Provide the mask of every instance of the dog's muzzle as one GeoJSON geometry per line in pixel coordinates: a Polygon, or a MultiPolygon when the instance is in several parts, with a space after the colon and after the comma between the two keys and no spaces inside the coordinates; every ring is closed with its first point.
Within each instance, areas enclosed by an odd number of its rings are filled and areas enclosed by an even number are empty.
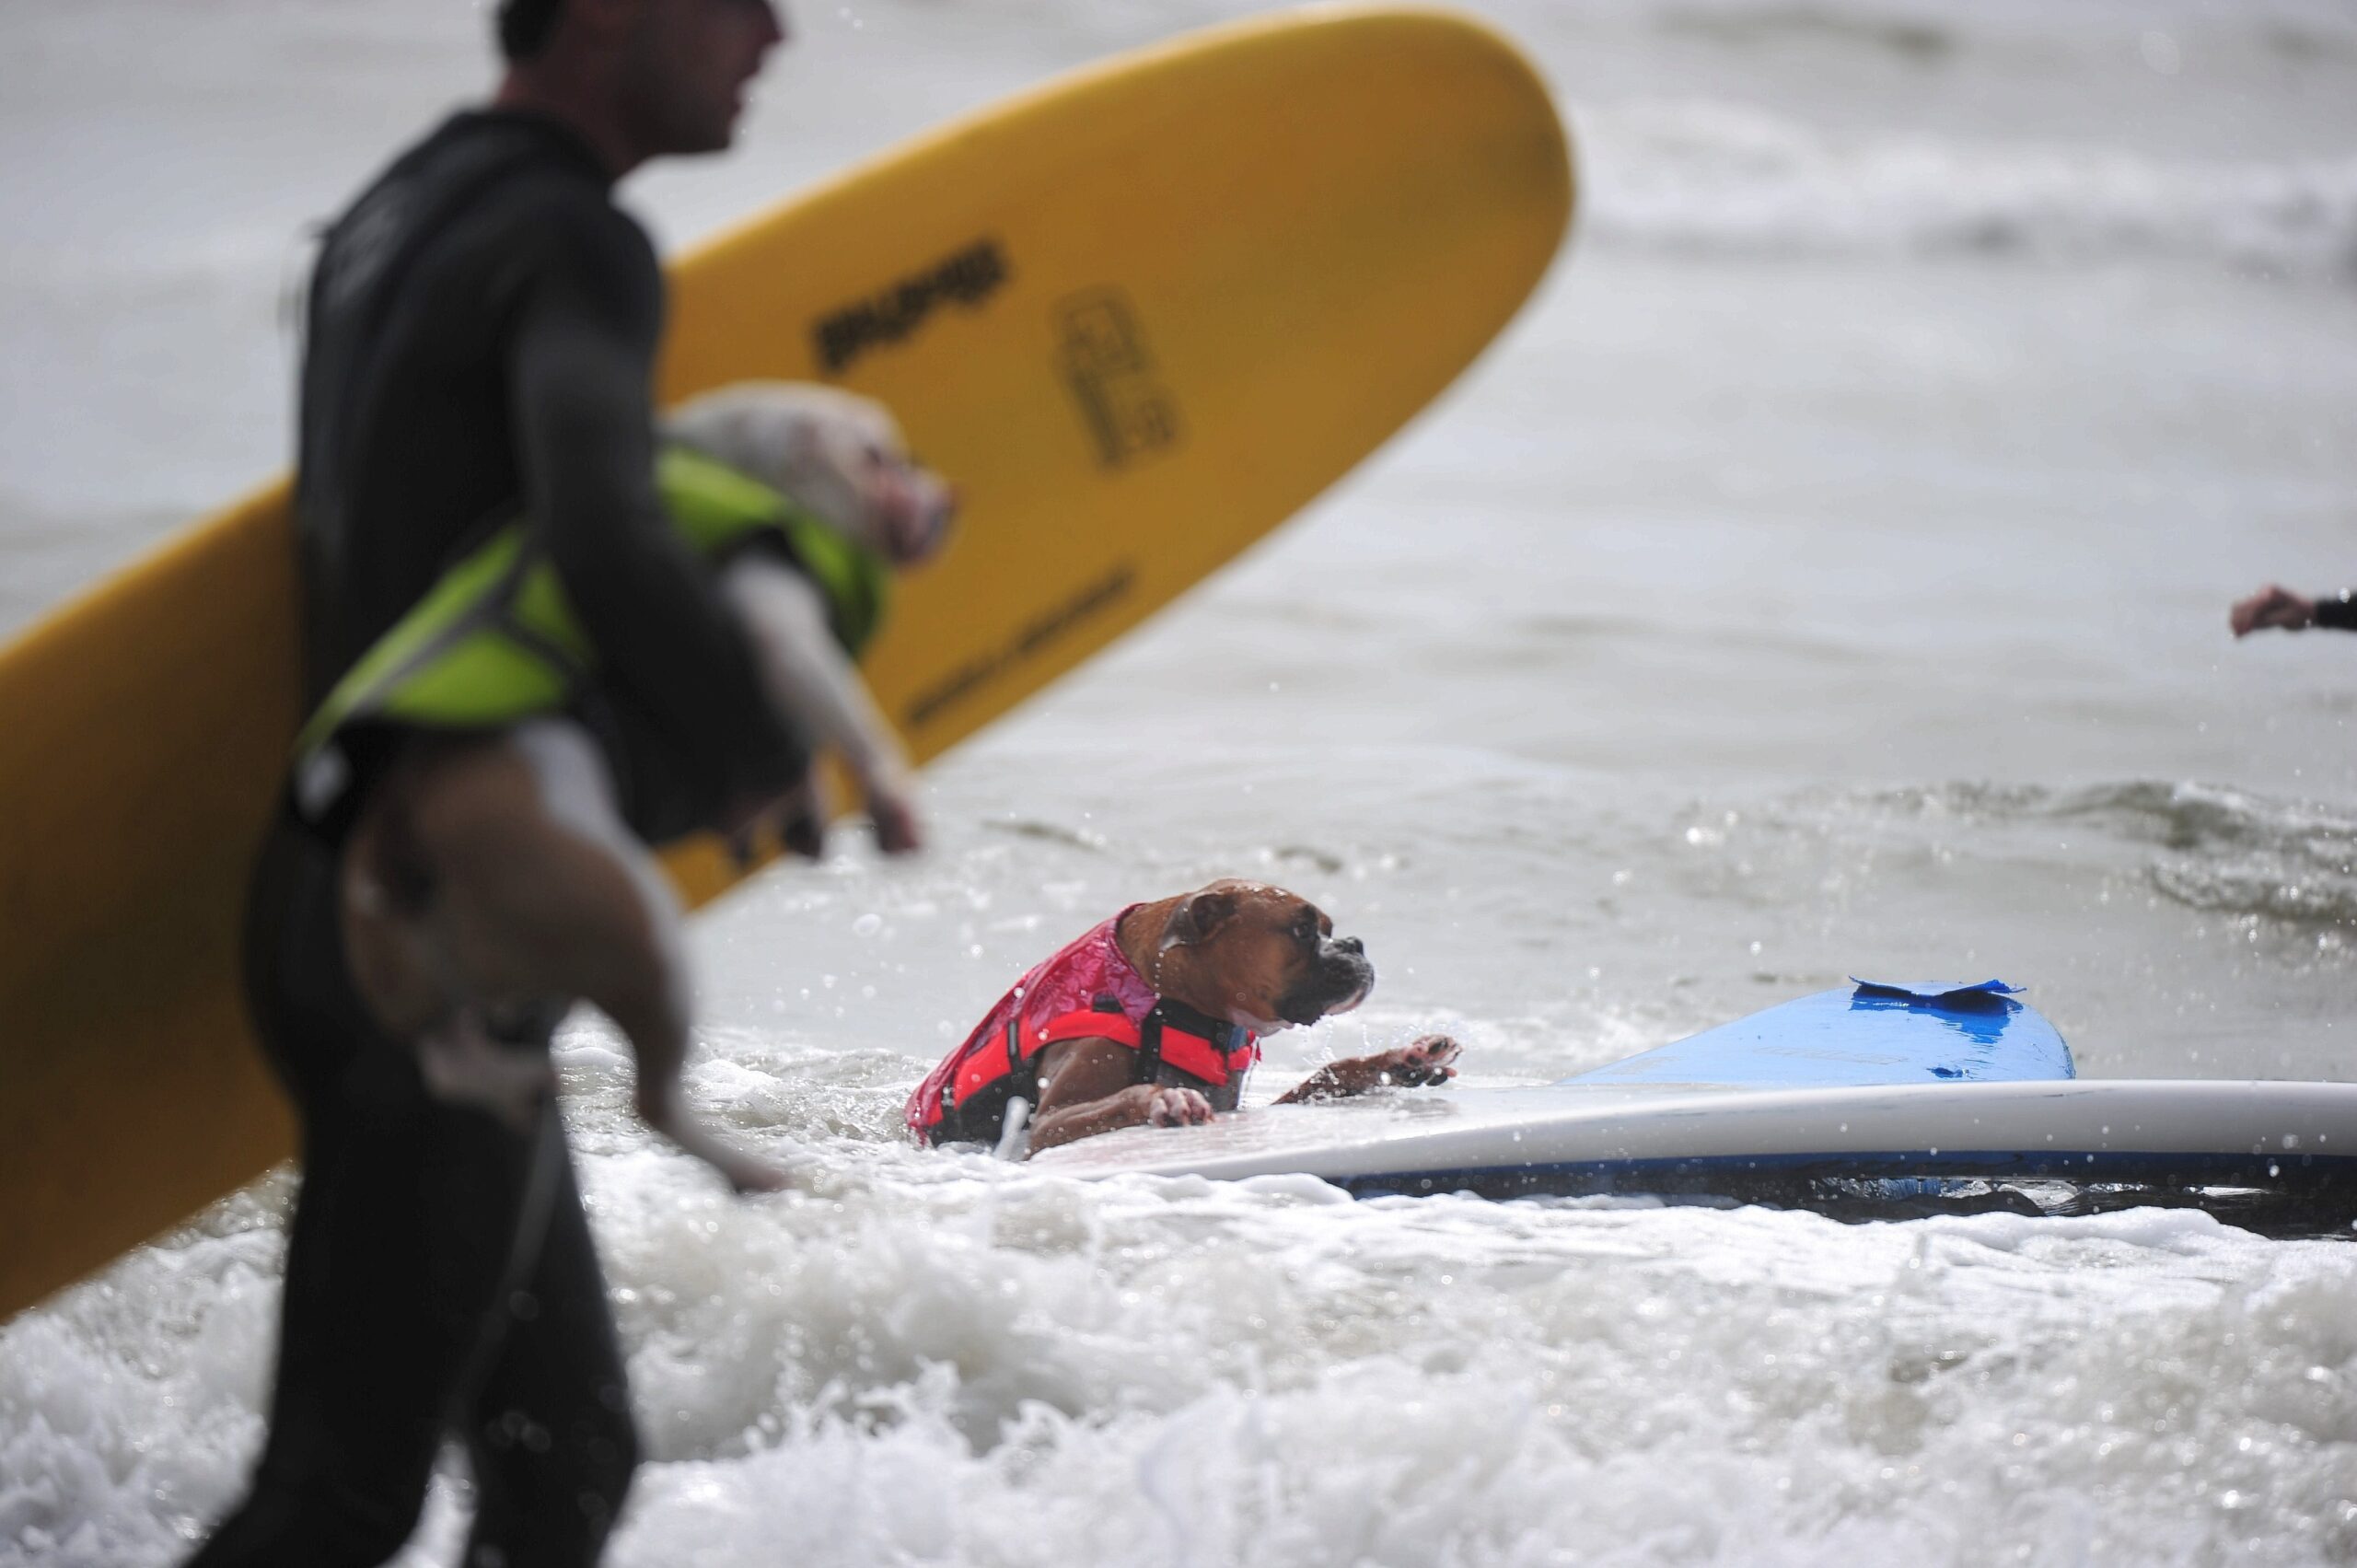
{"type": "Polygon", "coordinates": [[[1324,942],[1310,972],[1280,1001],[1279,1016],[1291,1024],[1305,1026],[1318,1022],[1320,1018],[1351,1011],[1363,1002],[1374,984],[1375,972],[1359,938],[1352,937],[1324,942]]]}

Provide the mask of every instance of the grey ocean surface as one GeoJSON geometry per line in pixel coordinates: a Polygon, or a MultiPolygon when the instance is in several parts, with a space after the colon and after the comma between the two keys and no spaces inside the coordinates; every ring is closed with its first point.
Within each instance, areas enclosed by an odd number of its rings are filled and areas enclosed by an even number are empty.
{"type": "MultiPolygon", "coordinates": [[[[1551,1079],[1857,974],[2012,980],[2055,1019],[2093,1076],[2348,1077],[2357,1071],[2357,637],[2226,637],[2226,603],[2268,579],[2320,591],[2357,581],[2357,5],[2173,0],[1501,0],[1480,7],[1538,58],[1582,143],[1581,232],[1531,308],[1457,390],[1290,528],[1103,659],[928,772],[935,852],[900,867],[856,845],[749,888],[698,927],[708,1051],[692,1083],[745,1138],[806,1161],[811,1192],[737,1205],[636,1128],[619,1040],[585,1016],[561,1051],[653,1462],[612,1555],[621,1564],[1116,1564],[2316,1563],[2357,1562],[2357,1248],[2259,1241],[2194,1214],[1840,1226],[1808,1215],[1442,1200],[1349,1204],[1314,1183],[1063,1182],[897,1141],[900,1097],[1023,967],[1122,903],[1235,872],[1293,885],[1366,939],[1382,979],[1359,1014],[1276,1043],[1255,1099],[1325,1057],[1448,1028],[1476,1085],[1551,1079]]],[[[94,0],[0,9],[0,621],[6,632],[284,463],[301,238],[402,141],[488,81],[482,12],[423,0],[94,0]]],[[[234,1495],[261,1435],[284,1174],[0,1331],[0,1563],[164,1563],[234,1495]]],[[[1261,7],[1207,0],[880,0],[801,9],[736,157],[633,180],[628,196],[673,246],[952,112],[1113,51],[1261,7]]],[[[448,1561],[467,1486],[453,1469],[407,1562],[448,1561]]]]}

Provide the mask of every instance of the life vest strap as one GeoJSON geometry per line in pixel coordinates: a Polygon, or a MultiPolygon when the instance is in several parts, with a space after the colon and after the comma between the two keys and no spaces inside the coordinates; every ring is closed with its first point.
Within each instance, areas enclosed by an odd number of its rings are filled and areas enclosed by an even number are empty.
{"type": "Polygon", "coordinates": [[[1028,1032],[1023,1029],[1019,1011],[990,1040],[975,1041],[940,1086],[935,1112],[921,1130],[937,1128],[951,1115],[993,1095],[1036,1093],[1030,1078],[1038,1054],[1057,1042],[1083,1039],[1106,1039],[1139,1053],[1137,1081],[1150,1083],[1166,1063],[1213,1088],[1223,1087],[1247,1072],[1259,1059],[1257,1038],[1248,1030],[1213,1019],[1165,997],[1141,1020],[1132,1021],[1109,996],[1096,1007],[1067,1012],[1028,1032]]]}
{"type": "Polygon", "coordinates": [[[1027,1058],[1051,1044],[1075,1039],[1105,1038],[1141,1053],[1141,1079],[1150,1079],[1164,1063],[1216,1087],[1249,1068],[1258,1058],[1257,1041],[1248,1030],[1217,1022],[1165,998],[1142,1020],[1133,1022],[1122,1015],[1086,1009],[1060,1015],[1036,1031],[1025,1052],[1027,1058]]]}

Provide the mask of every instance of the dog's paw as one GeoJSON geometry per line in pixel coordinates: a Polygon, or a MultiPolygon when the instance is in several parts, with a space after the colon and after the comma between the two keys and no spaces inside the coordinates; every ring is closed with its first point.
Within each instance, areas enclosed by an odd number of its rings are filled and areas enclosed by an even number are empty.
{"type": "Polygon", "coordinates": [[[686,1105],[674,1084],[641,1082],[636,1106],[642,1121],[684,1153],[711,1167],[739,1195],[780,1191],[798,1184],[798,1173],[741,1150],[703,1123],[686,1105]]]}
{"type": "Polygon", "coordinates": [[[1198,1091],[1184,1087],[1165,1086],[1150,1088],[1145,1109],[1145,1124],[1160,1127],[1203,1124],[1212,1121],[1214,1113],[1207,1098],[1198,1091]]]}
{"type": "Polygon", "coordinates": [[[1412,1086],[1423,1086],[1444,1082],[1457,1075],[1454,1063],[1463,1047],[1448,1036],[1436,1034],[1425,1036],[1390,1054],[1397,1059],[1392,1070],[1395,1082],[1412,1086]]]}
{"type": "Polygon", "coordinates": [[[902,854],[915,852],[923,848],[923,833],[913,804],[905,796],[894,792],[877,791],[870,794],[867,804],[879,850],[886,854],[902,854]]]}
{"type": "Polygon", "coordinates": [[[778,831],[780,842],[788,853],[804,859],[817,861],[823,858],[825,851],[825,822],[814,807],[807,805],[796,805],[787,810],[779,821],[778,831]]]}
{"type": "Polygon", "coordinates": [[[1424,1086],[1445,1082],[1456,1075],[1455,1061],[1462,1048],[1452,1039],[1444,1035],[1424,1036],[1408,1045],[1335,1065],[1349,1071],[1336,1074],[1348,1085],[1355,1085],[1359,1089],[1395,1086],[1424,1086]]]}
{"type": "Polygon", "coordinates": [[[749,1195],[782,1191],[799,1185],[795,1173],[749,1155],[730,1152],[712,1160],[714,1168],[726,1179],[736,1195],[749,1195]]]}

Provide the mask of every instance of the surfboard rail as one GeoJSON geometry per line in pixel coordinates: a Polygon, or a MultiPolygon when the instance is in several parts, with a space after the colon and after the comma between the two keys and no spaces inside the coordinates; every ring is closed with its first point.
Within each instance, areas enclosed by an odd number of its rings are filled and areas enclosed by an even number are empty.
{"type": "Polygon", "coordinates": [[[1557,1084],[1405,1092],[1321,1106],[1269,1106],[1201,1128],[1127,1130],[1041,1152],[1032,1162],[1043,1171],[1093,1178],[1130,1175],[1229,1179],[1309,1175],[1360,1196],[1469,1193],[1492,1199],[1608,1197],[1767,1203],[1856,1218],[1948,1212],[2081,1213],[2142,1203],[2197,1205],[2249,1226],[2289,1234],[2350,1236],[2357,1214],[2357,1085],[2284,1081],[2087,1080],[2070,1075],[2067,1050],[2047,1019],[2011,999],[1945,1006],[1940,995],[1894,1006],[1863,988],[1810,996],[1557,1084]],[[1976,1075],[1940,1076],[1938,1068],[1961,1060],[1976,1075]]]}

